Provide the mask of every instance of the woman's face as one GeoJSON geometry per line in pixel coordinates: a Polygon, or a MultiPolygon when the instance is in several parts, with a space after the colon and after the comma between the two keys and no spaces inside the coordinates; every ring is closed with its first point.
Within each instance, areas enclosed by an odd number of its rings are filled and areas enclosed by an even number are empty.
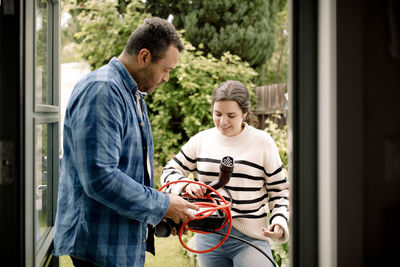
{"type": "Polygon", "coordinates": [[[213,119],[215,126],[223,136],[235,136],[242,131],[242,126],[243,120],[248,113],[243,113],[241,109],[236,101],[219,101],[214,103],[213,108],[213,119]]]}

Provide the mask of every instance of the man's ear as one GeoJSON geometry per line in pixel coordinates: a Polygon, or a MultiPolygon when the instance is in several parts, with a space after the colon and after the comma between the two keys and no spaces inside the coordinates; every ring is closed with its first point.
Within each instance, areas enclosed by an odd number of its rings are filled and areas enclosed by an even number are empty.
{"type": "Polygon", "coordinates": [[[144,48],[140,50],[138,54],[138,63],[144,66],[146,66],[151,63],[151,54],[149,50],[145,48],[144,48]]]}

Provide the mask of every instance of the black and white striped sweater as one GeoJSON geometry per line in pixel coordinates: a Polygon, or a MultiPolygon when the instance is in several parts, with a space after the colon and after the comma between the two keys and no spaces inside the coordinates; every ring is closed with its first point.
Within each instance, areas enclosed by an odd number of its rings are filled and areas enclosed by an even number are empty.
{"type": "MultiPolygon", "coordinates": [[[[233,157],[235,161],[234,168],[230,181],[225,187],[232,196],[232,208],[233,226],[243,233],[256,239],[268,240],[263,234],[261,227],[267,228],[271,225],[279,224],[284,230],[283,238],[274,241],[281,243],[288,241],[289,235],[288,225],[289,215],[289,183],[286,177],[275,142],[269,134],[246,124],[242,132],[234,137],[223,136],[216,128],[205,130],[195,135],[183,146],[178,154],[166,164],[162,171],[161,178],[162,185],[172,181],[181,180],[191,180],[187,178],[191,172],[196,180],[206,183],[218,179],[220,161],[225,156],[233,157]]],[[[179,194],[186,183],[178,183],[168,186],[164,191],[179,194]]],[[[226,198],[226,193],[222,188],[218,192],[226,198]]]]}

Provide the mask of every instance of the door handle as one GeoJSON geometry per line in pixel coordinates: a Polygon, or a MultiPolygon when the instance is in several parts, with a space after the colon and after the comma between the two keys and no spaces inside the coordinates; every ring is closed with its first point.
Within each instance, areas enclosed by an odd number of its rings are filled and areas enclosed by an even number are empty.
{"type": "Polygon", "coordinates": [[[47,185],[37,185],[36,187],[36,191],[43,191],[47,190],[47,185]]]}

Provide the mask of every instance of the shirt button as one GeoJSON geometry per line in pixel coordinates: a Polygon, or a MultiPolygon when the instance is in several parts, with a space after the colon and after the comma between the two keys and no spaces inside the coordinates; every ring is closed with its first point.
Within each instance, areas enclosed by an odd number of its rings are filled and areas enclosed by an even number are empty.
{"type": "Polygon", "coordinates": [[[142,239],[144,240],[141,242],[146,243],[146,239],[142,239]]]}
{"type": "Polygon", "coordinates": [[[140,126],[143,127],[143,122],[140,122],[140,126]]]}

